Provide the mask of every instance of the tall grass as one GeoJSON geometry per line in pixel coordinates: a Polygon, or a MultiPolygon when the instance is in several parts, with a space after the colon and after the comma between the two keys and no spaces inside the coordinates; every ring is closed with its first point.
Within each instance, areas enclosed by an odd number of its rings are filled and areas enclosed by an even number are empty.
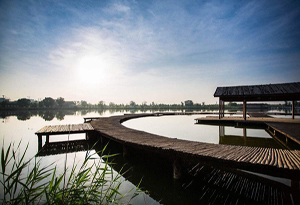
{"type": "Polygon", "coordinates": [[[41,161],[34,157],[29,160],[25,161],[25,155],[28,148],[28,145],[23,153],[20,153],[20,142],[16,148],[14,144],[10,144],[6,150],[2,144],[1,155],[1,165],[0,194],[0,203],[5,204],[129,204],[132,199],[140,192],[138,187],[134,190],[130,190],[125,194],[120,193],[119,189],[122,182],[121,175],[113,170],[108,160],[115,155],[103,155],[105,148],[100,152],[92,154],[88,151],[82,164],[79,166],[74,161],[71,169],[61,174],[57,174],[56,167],[53,163],[45,167],[41,167],[41,161]],[[99,154],[102,160],[95,160],[94,154],[99,154]]]}

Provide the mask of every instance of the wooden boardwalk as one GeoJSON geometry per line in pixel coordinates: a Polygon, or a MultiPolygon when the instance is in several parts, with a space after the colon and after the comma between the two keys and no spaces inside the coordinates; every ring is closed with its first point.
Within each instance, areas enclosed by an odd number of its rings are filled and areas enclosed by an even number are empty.
{"type": "Polygon", "coordinates": [[[37,131],[35,134],[40,135],[53,135],[66,134],[81,133],[85,133],[85,132],[94,130],[94,128],[88,123],[84,123],[82,124],[78,124],[60,125],[46,126],[37,131]]]}
{"type": "MultiPolygon", "coordinates": [[[[154,114],[137,114],[135,115],[130,115],[105,117],[94,120],[91,123],[95,130],[105,137],[121,143],[126,149],[131,147],[146,150],[158,152],[174,159],[174,164],[180,163],[180,161],[191,160],[196,160],[216,166],[225,166],[257,172],[296,180],[300,180],[300,150],[291,150],[238,146],[213,144],[183,140],[165,137],[127,128],[120,123],[134,118],[154,116],[154,114]]],[[[275,118],[267,118],[271,120],[275,118]]]]}

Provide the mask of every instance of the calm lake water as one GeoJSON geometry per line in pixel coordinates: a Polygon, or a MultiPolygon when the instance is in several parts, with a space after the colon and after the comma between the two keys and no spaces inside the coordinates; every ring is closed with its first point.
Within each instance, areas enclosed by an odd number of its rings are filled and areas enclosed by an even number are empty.
{"type": "MultiPolygon", "coordinates": [[[[204,176],[187,177],[177,181],[172,180],[172,170],[168,167],[164,161],[148,161],[137,159],[125,159],[122,157],[117,157],[115,161],[117,163],[116,170],[118,170],[125,164],[125,168],[130,168],[123,181],[121,188],[121,193],[126,193],[142,180],[141,187],[150,195],[142,194],[132,200],[132,204],[165,204],[197,204],[200,202],[207,202],[211,199],[200,198],[207,189],[207,184],[203,177],[215,171],[210,167],[205,167],[200,169],[204,176]]],[[[261,129],[247,128],[248,129],[238,128],[195,124],[195,118],[206,117],[203,115],[184,115],[180,116],[149,117],[130,120],[123,123],[124,126],[131,128],[169,137],[188,140],[219,144],[232,144],[247,145],[251,140],[252,145],[271,147],[281,147],[265,130],[261,129]]],[[[42,111],[28,112],[26,111],[1,114],[0,133],[0,139],[2,144],[6,147],[12,142],[16,144],[22,141],[21,151],[24,150],[28,143],[27,159],[34,157],[38,151],[38,141],[37,137],[34,133],[46,125],[72,124],[83,123],[83,117],[100,117],[116,115],[122,115],[130,112],[122,111],[110,111],[69,111],[65,112],[59,111],[42,111]]],[[[70,169],[74,160],[79,163],[85,158],[86,151],[73,153],[52,155],[42,157],[38,157],[44,166],[54,162],[57,166],[58,173],[63,173],[65,162],[70,169]]],[[[291,180],[279,178],[253,173],[247,172],[257,177],[258,182],[262,178],[273,181],[286,187],[291,187],[291,180]]],[[[50,142],[64,141],[68,140],[68,136],[64,135],[50,136],[50,142]]],[[[80,139],[86,139],[84,134],[70,135],[71,140],[80,139]]],[[[246,172],[241,171],[239,175],[246,172]]]]}
{"type": "Polygon", "coordinates": [[[123,125],[129,128],[144,131],[155,134],[160,135],[167,137],[187,140],[217,144],[224,144],[252,146],[264,147],[277,148],[282,148],[282,146],[273,139],[264,129],[250,128],[238,128],[227,126],[217,126],[202,124],[195,124],[195,119],[198,118],[205,117],[208,115],[180,115],[178,116],[170,116],[150,117],[134,119],[124,122],[123,125]],[[265,141],[267,143],[261,143],[265,141]],[[245,141],[243,140],[247,137],[245,141]]]}

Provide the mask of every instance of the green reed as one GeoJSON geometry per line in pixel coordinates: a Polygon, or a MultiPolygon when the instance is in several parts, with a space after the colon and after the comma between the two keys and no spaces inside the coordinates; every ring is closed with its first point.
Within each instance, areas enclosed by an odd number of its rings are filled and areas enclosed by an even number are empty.
{"type": "Polygon", "coordinates": [[[104,155],[103,153],[106,147],[100,152],[92,154],[88,151],[80,167],[74,162],[68,175],[66,168],[62,174],[57,174],[56,167],[53,163],[45,167],[41,167],[41,160],[34,157],[26,161],[25,156],[28,146],[27,144],[25,151],[20,154],[20,142],[16,148],[11,143],[6,150],[2,144],[1,153],[1,165],[0,192],[0,203],[5,204],[130,204],[130,201],[141,192],[138,187],[134,190],[130,190],[125,194],[121,194],[119,190],[121,183],[121,174],[113,170],[109,159],[116,155],[104,155]],[[94,155],[99,153],[101,160],[95,160],[94,155]],[[92,165],[88,162],[93,162],[92,165]]]}

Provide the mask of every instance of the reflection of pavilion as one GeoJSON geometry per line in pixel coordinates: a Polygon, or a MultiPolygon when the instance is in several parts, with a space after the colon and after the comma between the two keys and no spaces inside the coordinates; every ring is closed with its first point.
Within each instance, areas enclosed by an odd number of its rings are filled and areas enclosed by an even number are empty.
{"type": "Polygon", "coordinates": [[[259,137],[247,136],[247,128],[245,127],[241,128],[243,129],[243,134],[241,135],[226,135],[225,132],[225,126],[220,125],[219,128],[219,144],[234,145],[239,145],[253,147],[258,147],[277,148],[284,148],[278,144],[273,138],[265,138],[259,137]]]}

